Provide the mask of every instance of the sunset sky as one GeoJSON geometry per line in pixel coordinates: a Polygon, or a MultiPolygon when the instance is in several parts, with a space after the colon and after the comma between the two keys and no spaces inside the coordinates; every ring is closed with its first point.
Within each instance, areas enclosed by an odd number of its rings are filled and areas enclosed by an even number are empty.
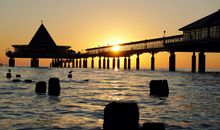
{"type": "MultiPolygon", "coordinates": [[[[188,24],[212,13],[220,9],[220,0],[0,0],[0,46],[0,63],[8,64],[8,59],[5,55],[5,50],[8,48],[12,49],[11,44],[28,44],[40,25],[42,20],[47,29],[57,44],[58,45],[71,45],[73,50],[80,51],[84,50],[87,48],[101,46],[109,44],[122,43],[140,40],[155,38],[163,36],[163,31],[166,30],[166,35],[169,36],[183,33],[177,30],[188,24]]],[[[191,62],[191,53],[177,53],[176,57],[178,68],[190,68],[191,62]]],[[[162,52],[155,55],[156,64],[156,68],[168,68],[168,59],[169,53],[162,52]]],[[[219,54],[207,54],[207,61],[206,66],[209,68],[220,68],[219,54]]],[[[149,68],[150,64],[150,54],[143,54],[141,57],[141,64],[142,68],[149,68]]],[[[30,65],[29,60],[16,59],[16,65],[30,65]]],[[[133,66],[136,64],[132,62],[133,66]]],[[[43,60],[41,64],[44,64],[43,60]]]]}

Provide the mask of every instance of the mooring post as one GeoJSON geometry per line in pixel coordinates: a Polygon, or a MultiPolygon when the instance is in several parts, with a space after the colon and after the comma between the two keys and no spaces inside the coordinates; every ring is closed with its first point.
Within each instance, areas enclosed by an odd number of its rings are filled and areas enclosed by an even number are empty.
{"type": "Polygon", "coordinates": [[[193,73],[196,72],[196,57],[195,52],[193,52],[192,59],[192,70],[191,70],[193,73]]]}
{"type": "Polygon", "coordinates": [[[137,53],[136,64],[136,70],[139,70],[140,66],[140,64],[139,53],[137,53]]]}
{"type": "Polygon", "coordinates": [[[113,59],[112,66],[114,70],[115,68],[115,57],[113,57],[113,59]]]}
{"type": "Polygon", "coordinates": [[[107,59],[107,69],[111,68],[110,67],[110,64],[109,57],[107,59]]]}
{"type": "Polygon", "coordinates": [[[120,69],[120,57],[118,57],[117,62],[117,68],[120,69]]]}
{"type": "Polygon", "coordinates": [[[127,69],[127,59],[128,58],[124,57],[124,69],[127,69]]]}
{"type": "Polygon", "coordinates": [[[175,71],[175,52],[171,51],[170,53],[169,62],[169,71],[175,71]]]}
{"type": "Polygon", "coordinates": [[[131,60],[129,55],[128,60],[128,69],[131,69],[131,60]]]}
{"type": "Polygon", "coordinates": [[[155,63],[154,52],[152,52],[151,63],[151,70],[155,70],[155,63]]]}
{"type": "Polygon", "coordinates": [[[199,55],[199,66],[198,70],[199,68],[199,73],[204,73],[205,71],[205,63],[206,61],[204,52],[200,52],[199,55]]]}

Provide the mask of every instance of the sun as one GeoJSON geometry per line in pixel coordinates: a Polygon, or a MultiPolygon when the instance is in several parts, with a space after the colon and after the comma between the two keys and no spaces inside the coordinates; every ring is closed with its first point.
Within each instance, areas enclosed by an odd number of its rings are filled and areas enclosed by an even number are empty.
{"type": "Polygon", "coordinates": [[[115,45],[112,47],[112,51],[117,52],[119,51],[121,47],[117,45],[115,45]]]}

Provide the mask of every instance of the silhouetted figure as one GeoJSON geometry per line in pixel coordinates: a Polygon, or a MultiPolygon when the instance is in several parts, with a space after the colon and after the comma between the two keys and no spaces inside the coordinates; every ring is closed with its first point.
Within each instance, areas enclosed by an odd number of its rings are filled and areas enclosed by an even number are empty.
{"type": "Polygon", "coordinates": [[[49,80],[48,95],[53,96],[59,96],[60,94],[60,88],[61,90],[60,86],[60,82],[58,78],[50,78],[49,80]]]}
{"type": "Polygon", "coordinates": [[[103,130],[138,130],[139,124],[139,111],[138,107],[136,103],[120,102],[112,102],[107,105],[104,110],[104,117],[103,130]]]}
{"type": "Polygon", "coordinates": [[[9,68],[7,75],[6,73],[6,77],[10,79],[11,77],[11,70],[9,68]]]}
{"type": "Polygon", "coordinates": [[[150,83],[150,95],[154,96],[165,97],[169,95],[169,89],[167,80],[152,80],[150,83]]]}
{"type": "Polygon", "coordinates": [[[36,83],[35,93],[40,94],[45,94],[46,92],[46,82],[44,81],[40,81],[36,83]]]}

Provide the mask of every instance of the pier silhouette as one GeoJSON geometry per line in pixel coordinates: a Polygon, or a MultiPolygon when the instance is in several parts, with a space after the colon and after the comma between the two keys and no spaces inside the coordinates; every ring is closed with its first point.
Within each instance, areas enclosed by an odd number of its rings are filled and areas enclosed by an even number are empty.
{"type": "Polygon", "coordinates": [[[52,58],[51,67],[66,67],[70,67],[71,62],[73,68],[87,68],[88,58],[91,58],[91,68],[94,68],[94,58],[99,56],[98,63],[98,67],[105,69],[105,68],[110,69],[110,58],[112,58],[112,68],[115,68],[117,62],[117,68],[120,68],[120,57],[124,57],[124,69],[131,69],[131,56],[136,54],[136,70],[140,69],[140,60],[139,56],[144,53],[149,53],[152,55],[151,60],[151,70],[155,70],[155,59],[154,55],[159,52],[170,52],[169,61],[169,71],[176,71],[176,52],[192,52],[192,66],[191,71],[196,73],[196,53],[199,53],[198,61],[198,72],[204,73],[206,68],[206,60],[205,53],[216,53],[220,52],[220,10],[194,22],[179,29],[183,34],[179,35],[169,36],[165,36],[165,30],[163,37],[156,38],[127,43],[118,44],[117,52],[112,49],[116,46],[114,45],[103,46],[101,47],[87,48],[85,53],[76,53],[72,50],[69,50],[70,46],[57,46],[48,32],[42,23],[36,34],[28,45],[13,45],[15,52],[9,51],[5,54],[9,57],[9,66],[15,66],[15,58],[31,58],[31,67],[39,67],[39,58],[52,58]]]}

